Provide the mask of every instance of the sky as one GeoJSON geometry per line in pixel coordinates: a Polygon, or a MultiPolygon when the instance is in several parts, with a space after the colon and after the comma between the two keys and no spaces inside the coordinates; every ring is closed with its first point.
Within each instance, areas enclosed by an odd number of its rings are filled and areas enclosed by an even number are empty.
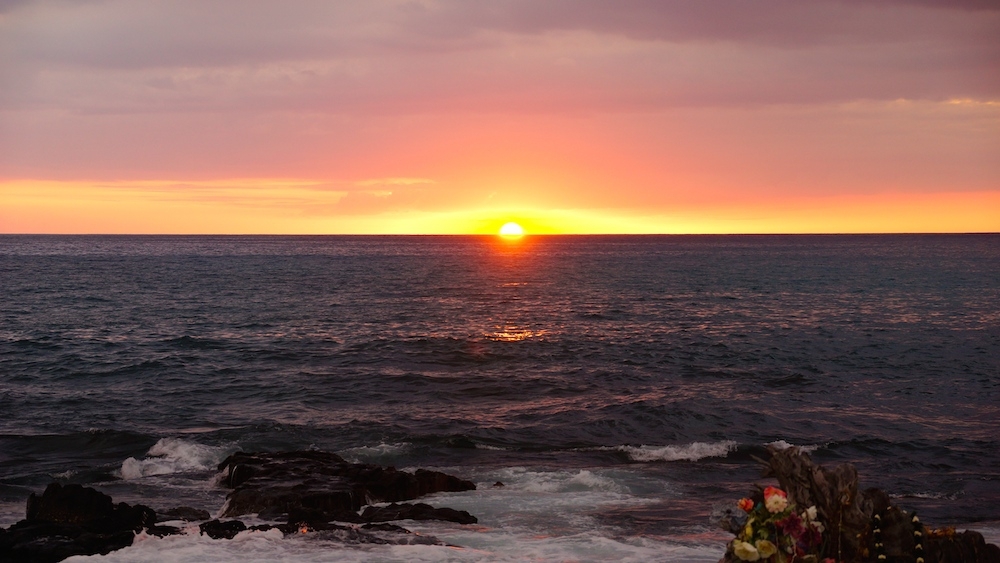
{"type": "Polygon", "coordinates": [[[400,233],[423,234],[494,233],[507,221],[517,221],[530,233],[1000,232],[1000,0],[507,0],[211,1],[201,0],[0,0],[0,233],[400,233]]]}

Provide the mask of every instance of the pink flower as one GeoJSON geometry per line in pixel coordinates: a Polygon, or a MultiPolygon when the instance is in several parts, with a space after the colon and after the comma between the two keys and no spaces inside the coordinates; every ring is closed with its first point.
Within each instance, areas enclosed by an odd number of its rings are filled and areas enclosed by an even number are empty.
{"type": "Polygon", "coordinates": [[[775,527],[784,534],[796,539],[797,540],[802,537],[806,530],[800,517],[793,512],[784,518],[775,522],[775,527]]]}
{"type": "Polygon", "coordinates": [[[737,503],[739,508],[745,512],[750,513],[753,509],[754,503],[751,499],[747,498],[741,498],[737,503]]]}
{"type": "Polygon", "coordinates": [[[764,495],[765,499],[766,499],[772,496],[777,495],[783,498],[787,498],[787,494],[782,490],[775,487],[769,486],[764,489],[764,495]]]}

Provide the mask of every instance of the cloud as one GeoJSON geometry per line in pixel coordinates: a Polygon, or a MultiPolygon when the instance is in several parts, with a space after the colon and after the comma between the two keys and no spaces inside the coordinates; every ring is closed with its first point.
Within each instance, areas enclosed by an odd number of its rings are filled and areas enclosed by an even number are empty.
{"type": "MultiPolygon", "coordinates": [[[[489,193],[498,194],[489,204],[666,206],[701,195],[786,194],[799,190],[975,190],[997,185],[997,111],[1000,86],[1000,8],[985,1],[763,0],[746,1],[599,0],[397,0],[265,2],[261,0],[123,0],[6,2],[0,3],[0,178],[105,179],[272,177],[331,179],[328,186],[282,186],[288,207],[338,214],[485,205],[489,193]]],[[[241,189],[186,184],[170,189],[191,191],[194,197],[240,198],[241,189]]]]}
{"type": "Polygon", "coordinates": [[[220,2],[111,0],[106,2],[42,2],[14,5],[0,24],[0,83],[6,84],[0,102],[8,110],[51,108],[88,113],[224,112],[311,112],[341,114],[404,114],[446,112],[635,112],[689,105],[823,103],[865,99],[1000,99],[1000,12],[978,3],[944,4],[773,0],[714,2],[573,0],[473,2],[446,0],[418,2],[220,2]]]}
{"type": "Polygon", "coordinates": [[[363,180],[355,183],[358,186],[362,186],[366,187],[371,186],[408,186],[426,184],[435,184],[434,180],[423,178],[389,177],[391,178],[380,178],[363,180]]]}
{"type": "Polygon", "coordinates": [[[880,44],[933,40],[995,48],[998,5],[987,0],[959,2],[890,2],[827,0],[804,2],[792,0],[719,1],[621,0],[609,3],[599,0],[498,0],[493,2],[368,0],[351,2],[302,1],[278,4],[261,0],[201,2],[194,0],[110,0],[99,2],[8,2],[0,7],[14,15],[5,30],[21,59],[109,68],[187,67],[267,64],[272,62],[434,54],[505,47],[509,40],[489,34],[512,34],[518,39],[554,32],[573,31],[668,42],[725,42],[795,47],[825,44],[880,44]]]}

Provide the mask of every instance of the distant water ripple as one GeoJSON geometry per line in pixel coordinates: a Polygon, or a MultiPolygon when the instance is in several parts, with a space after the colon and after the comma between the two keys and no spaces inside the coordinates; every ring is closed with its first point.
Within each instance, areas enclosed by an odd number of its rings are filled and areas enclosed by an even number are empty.
{"type": "Polygon", "coordinates": [[[764,456],[766,444],[805,445],[821,463],[856,462],[867,485],[884,487],[933,521],[1000,521],[1000,258],[1000,237],[995,235],[901,236],[654,237],[528,237],[519,245],[503,245],[487,237],[0,237],[0,500],[10,515],[22,509],[25,497],[52,479],[97,484],[125,495],[218,500],[207,473],[220,455],[238,449],[322,448],[382,464],[450,467],[494,480],[506,474],[529,490],[531,478],[552,480],[623,503],[595,521],[629,533],[671,537],[691,521],[703,526],[709,505],[739,496],[758,475],[754,456],[764,456]],[[646,508],[627,517],[627,503],[642,501],[646,508]]]}

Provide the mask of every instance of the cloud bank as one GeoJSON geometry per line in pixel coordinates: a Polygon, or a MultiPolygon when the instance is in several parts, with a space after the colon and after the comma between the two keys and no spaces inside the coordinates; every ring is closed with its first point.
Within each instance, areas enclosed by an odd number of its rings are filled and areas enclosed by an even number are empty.
{"type": "Polygon", "coordinates": [[[342,186],[346,195],[335,201],[326,196],[310,209],[333,215],[500,205],[508,206],[663,209],[721,198],[737,201],[808,195],[993,191],[1000,187],[1000,5],[991,1],[737,0],[724,1],[576,0],[467,2],[455,0],[325,2],[60,0],[24,1],[0,1],[0,178],[76,181],[170,181],[184,194],[183,182],[239,178],[297,178],[342,186]]]}

